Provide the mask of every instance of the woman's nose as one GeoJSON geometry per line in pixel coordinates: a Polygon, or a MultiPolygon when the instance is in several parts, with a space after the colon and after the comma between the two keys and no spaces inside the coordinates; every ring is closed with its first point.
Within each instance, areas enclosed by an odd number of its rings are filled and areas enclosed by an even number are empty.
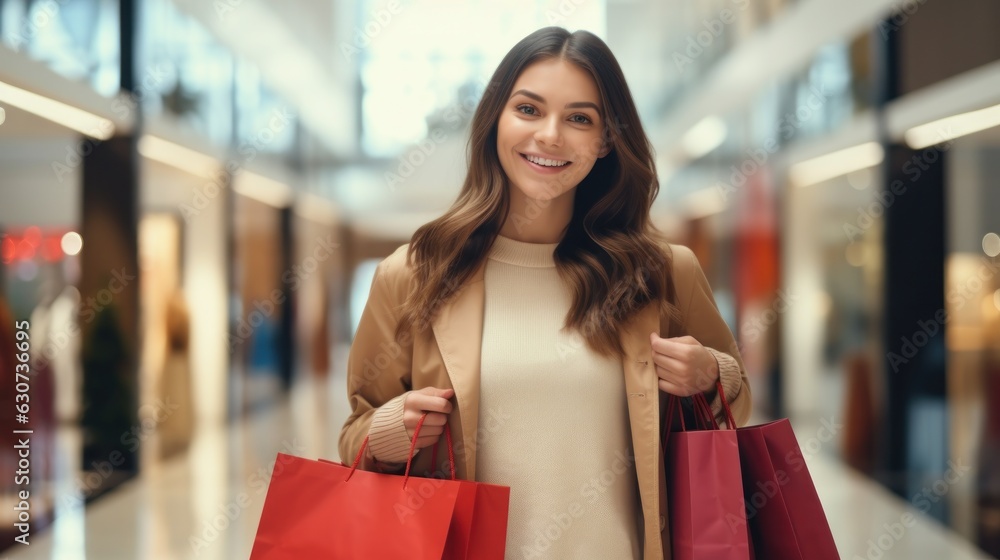
{"type": "Polygon", "coordinates": [[[551,146],[558,146],[561,142],[561,132],[558,120],[554,118],[548,118],[539,121],[539,127],[535,133],[535,139],[540,143],[551,146]]]}

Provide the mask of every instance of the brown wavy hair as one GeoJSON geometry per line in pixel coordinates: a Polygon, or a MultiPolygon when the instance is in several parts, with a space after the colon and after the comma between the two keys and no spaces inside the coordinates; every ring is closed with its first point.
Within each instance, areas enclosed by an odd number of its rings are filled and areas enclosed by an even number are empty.
{"type": "Polygon", "coordinates": [[[651,224],[650,209],[659,189],[651,146],[643,128],[620,66],[603,40],[587,31],[570,32],[560,27],[546,27],[530,34],[515,45],[496,69],[474,113],[468,147],[468,172],[458,198],[442,216],[421,226],[413,235],[407,251],[407,263],[414,270],[415,284],[403,305],[396,336],[415,325],[425,329],[441,305],[449,300],[482,264],[510,211],[509,183],[497,153],[498,120],[517,78],[526,67],[541,60],[561,59],[574,64],[590,74],[597,85],[605,118],[603,140],[610,143],[613,149],[597,163],[576,188],[572,218],[553,255],[558,273],[573,289],[573,299],[563,327],[577,329],[591,349],[604,356],[625,354],[618,335],[621,326],[649,302],[659,302],[661,316],[676,316],[670,272],[671,256],[662,233],[651,224]]]}

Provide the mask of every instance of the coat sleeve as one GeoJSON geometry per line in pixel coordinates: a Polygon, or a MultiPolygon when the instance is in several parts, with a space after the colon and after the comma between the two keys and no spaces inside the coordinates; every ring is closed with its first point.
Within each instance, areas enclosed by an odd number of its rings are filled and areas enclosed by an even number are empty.
{"type": "MultiPolygon", "coordinates": [[[[742,426],[749,420],[752,406],[750,389],[746,371],[736,342],[732,333],[720,314],[708,281],[694,253],[688,247],[673,245],[674,270],[677,289],[677,304],[681,312],[681,333],[672,336],[690,335],[708,349],[717,360],[721,384],[737,425],[742,426]]],[[[713,388],[705,394],[721,425],[725,425],[725,415],[717,391],[713,388]]]]}
{"type": "MultiPolygon", "coordinates": [[[[347,366],[347,393],[351,411],[340,432],[338,449],[342,461],[349,465],[354,461],[364,439],[369,433],[375,412],[392,400],[409,391],[411,383],[412,338],[405,332],[397,340],[394,335],[398,320],[396,295],[402,291],[392,287],[394,279],[387,258],[376,267],[369,295],[350,349],[347,366]]],[[[370,444],[361,458],[358,469],[380,472],[401,472],[406,463],[381,462],[375,459],[370,444]]]]}

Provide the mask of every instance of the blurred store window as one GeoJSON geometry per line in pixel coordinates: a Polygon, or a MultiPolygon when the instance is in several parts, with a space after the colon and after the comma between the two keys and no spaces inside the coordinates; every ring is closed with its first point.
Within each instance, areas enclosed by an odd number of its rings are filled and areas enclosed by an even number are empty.
{"type": "MultiPolygon", "coordinates": [[[[952,526],[991,554],[1000,554],[1000,235],[1000,193],[994,183],[1000,169],[1000,129],[994,128],[957,139],[950,148],[948,215],[949,224],[946,267],[945,309],[940,317],[945,319],[948,372],[947,381],[949,412],[949,457],[974,457],[970,473],[957,483],[949,496],[952,526]]],[[[939,325],[937,318],[927,318],[925,331],[939,325]]]]}
{"type": "Polygon", "coordinates": [[[117,0],[75,0],[71,2],[40,2],[28,0],[2,0],[0,4],[0,29],[5,46],[14,51],[47,63],[52,70],[70,79],[87,81],[100,95],[111,96],[119,91],[119,8],[117,0]]]}

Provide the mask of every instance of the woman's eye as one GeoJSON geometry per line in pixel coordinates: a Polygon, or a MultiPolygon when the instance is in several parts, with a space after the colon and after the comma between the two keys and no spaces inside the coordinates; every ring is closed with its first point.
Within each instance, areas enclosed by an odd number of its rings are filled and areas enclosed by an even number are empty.
{"type": "Polygon", "coordinates": [[[535,109],[535,108],[529,105],[521,105],[516,107],[516,109],[520,112],[524,114],[530,115],[534,115],[537,113],[534,113],[535,109]],[[532,112],[525,112],[526,110],[532,112]]]}
{"type": "Polygon", "coordinates": [[[573,119],[581,119],[579,120],[572,121],[581,124],[589,124],[592,122],[589,117],[586,116],[581,114],[577,114],[570,118],[573,119]]]}

